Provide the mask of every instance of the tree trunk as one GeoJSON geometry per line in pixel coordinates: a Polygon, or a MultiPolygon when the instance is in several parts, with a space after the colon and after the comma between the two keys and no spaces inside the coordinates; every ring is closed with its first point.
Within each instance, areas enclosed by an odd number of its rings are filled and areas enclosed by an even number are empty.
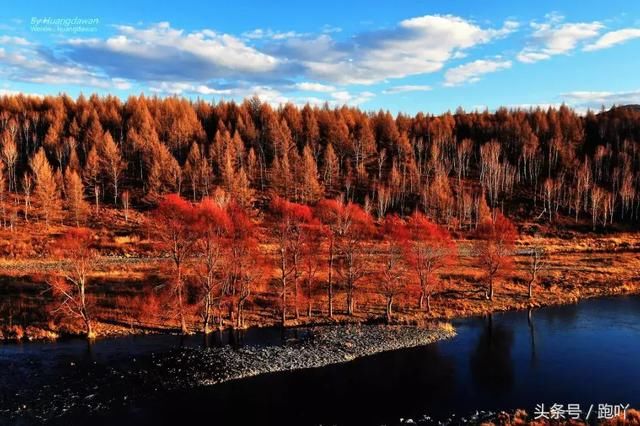
{"type": "Polygon", "coordinates": [[[528,295],[529,299],[532,299],[533,297],[533,286],[534,280],[530,280],[528,286],[528,295]]]}
{"type": "Polygon", "coordinates": [[[184,313],[183,300],[182,290],[182,286],[180,285],[179,284],[178,293],[179,310],[180,322],[181,330],[182,334],[188,334],[188,330],[186,325],[186,321],[184,313]]]}
{"type": "Polygon", "coordinates": [[[311,284],[311,279],[307,279],[308,293],[307,312],[307,317],[310,318],[311,318],[312,314],[312,303],[311,284]]]}
{"type": "Polygon", "coordinates": [[[430,302],[431,298],[431,294],[429,293],[428,292],[426,297],[427,303],[427,312],[430,313],[431,313],[431,306],[430,302]]]}
{"type": "Polygon", "coordinates": [[[284,326],[286,322],[286,287],[285,283],[286,283],[285,279],[283,277],[283,285],[281,299],[282,306],[281,319],[282,325],[284,326]]]}
{"type": "Polygon", "coordinates": [[[205,297],[205,304],[203,318],[203,331],[205,335],[209,334],[210,331],[209,326],[210,321],[211,301],[211,297],[209,292],[208,291],[205,297]]]}
{"type": "Polygon", "coordinates": [[[494,292],[493,279],[494,278],[490,277],[489,282],[489,300],[493,301],[494,299],[494,292]]]}
{"type": "Polygon", "coordinates": [[[238,311],[237,322],[237,328],[240,328],[244,327],[244,306],[243,308],[244,303],[244,299],[240,299],[238,302],[237,311],[238,311]]]}
{"type": "Polygon", "coordinates": [[[178,262],[176,266],[177,268],[177,292],[178,302],[180,321],[181,330],[182,334],[188,334],[188,330],[186,325],[186,321],[184,313],[183,296],[182,279],[181,270],[181,266],[178,262]]]}
{"type": "Polygon", "coordinates": [[[87,336],[88,339],[92,339],[95,337],[91,320],[88,318],[85,319],[85,324],[87,336]]]}
{"type": "Polygon", "coordinates": [[[297,268],[294,272],[294,303],[295,317],[297,321],[300,317],[299,313],[298,298],[298,285],[297,268]]]}
{"type": "Polygon", "coordinates": [[[282,306],[281,313],[281,321],[283,327],[286,322],[286,301],[287,279],[287,272],[286,253],[283,244],[280,248],[280,256],[281,288],[282,286],[281,301],[282,306]]]}
{"type": "Polygon", "coordinates": [[[393,297],[389,297],[387,298],[386,313],[386,319],[387,323],[391,323],[392,317],[392,311],[393,297]]]}
{"type": "Polygon", "coordinates": [[[329,318],[333,318],[333,284],[332,280],[333,276],[333,248],[334,242],[332,236],[331,238],[329,250],[329,261],[328,284],[328,314],[329,318]]]}
{"type": "Polygon", "coordinates": [[[423,310],[424,304],[425,292],[423,291],[420,292],[419,301],[419,310],[423,310]]]}
{"type": "Polygon", "coordinates": [[[353,290],[352,286],[349,286],[349,288],[347,292],[347,312],[349,316],[352,316],[354,312],[354,303],[353,290]]]}

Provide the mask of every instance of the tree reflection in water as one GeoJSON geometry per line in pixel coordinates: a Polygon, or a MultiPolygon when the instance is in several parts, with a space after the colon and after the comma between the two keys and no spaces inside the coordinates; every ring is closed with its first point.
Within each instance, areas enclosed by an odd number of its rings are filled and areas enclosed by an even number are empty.
{"type": "Polygon", "coordinates": [[[477,344],[470,358],[471,372],[473,382],[479,391],[488,391],[494,394],[508,394],[513,389],[514,379],[513,364],[511,354],[513,342],[513,331],[502,324],[494,324],[493,315],[489,314],[486,320],[486,324],[485,328],[478,338],[477,344]]]}

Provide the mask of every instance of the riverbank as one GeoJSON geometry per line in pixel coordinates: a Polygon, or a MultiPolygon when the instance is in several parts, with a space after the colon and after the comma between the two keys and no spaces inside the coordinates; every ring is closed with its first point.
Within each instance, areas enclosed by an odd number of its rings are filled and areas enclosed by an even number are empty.
{"type": "MultiPolygon", "coordinates": [[[[519,243],[519,254],[515,257],[516,265],[506,278],[496,284],[494,301],[486,300],[483,275],[476,267],[474,258],[469,255],[470,241],[459,240],[460,254],[457,264],[441,274],[445,285],[433,295],[431,312],[418,309],[416,294],[401,295],[395,305],[394,324],[420,325],[432,321],[442,321],[491,313],[575,303],[580,300],[597,297],[640,293],[640,234],[625,234],[574,239],[522,237],[519,243]],[[520,254],[532,245],[545,247],[549,257],[533,289],[534,297],[529,299],[527,293],[527,257],[520,254]]],[[[163,288],[167,278],[162,272],[170,266],[167,259],[139,257],[122,258],[105,256],[99,259],[97,270],[91,278],[90,293],[97,296],[92,310],[95,320],[94,330],[99,338],[105,337],[152,333],[175,333],[179,328],[176,312],[170,310],[171,300],[158,297],[156,289],[163,288]]],[[[82,326],[67,319],[48,315],[55,307],[46,289],[46,272],[62,267],[58,261],[38,260],[0,261],[0,294],[5,302],[3,316],[13,318],[11,325],[6,319],[0,326],[0,340],[46,340],[82,334],[82,326]]],[[[335,289],[333,318],[327,317],[326,290],[320,286],[314,297],[311,318],[306,315],[306,301],[301,301],[300,314],[297,319],[290,305],[286,326],[291,327],[325,325],[381,323],[384,317],[384,301],[376,290],[377,280],[367,278],[358,285],[355,293],[356,307],[353,315],[345,315],[346,297],[340,288],[335,289]]],[[[248,302],[245,321],[248,327],[280,326],[279,296],[275,287],[267,286],[259,289],[248,302]]],[[[196,305],[190,307],[188,324],[192,332],[198,332],[200,327],[196,305]]],[[[232,328],[233,322],[226,318],[223,328],[232,328]]]]}
{"type": "MultiPolygon", "coordinates": [[[[524,293],[523,286],[518,283],[506,283],[501,286],[494,301],[486,300],[482,289],[472,282],[461,282],[456,289],[452,289],[435,296],[432,302],[433,306],[431,313],[413,310],[396,313],[393,325],[420,326],[436,321],[447,321],[469,317],[486,315],[492,313],[540,308],[545,307],[572,304],[591,298],[640,294],[640,283],[634,280],[620,280],[610,277],[611,281],[607,282],[592,280],[577,284],[575,279],[567,280],[564,284],[549,282],[546,286],[535,285],[535,298],[529,299],[524,293]]],[[[16,325],[0,327],[0,341],[10,342],[31,341],[50,341],[62,338],[82,337],[82,328],[63,327],[30,325],[24,328],[16,325]]],[[[310,318],[302,316],[298,319],[292,319],[287,322],[286,328],[309,327],[323,327],[364,325],[382,323],[383,311],[369,307],[367,311],[358,311],[353,315],[335,314],[333,318],[317,316],[310,318]]],[[[180,334],[176,326],[151,325],[138,322],[127,324],[118,323],[110,320],[103,321],[97,320],[94,325],[96,339],[137,335],[158,334],[180,334]]],[[[258,320],[252,318],[251,328],[276,327],[281,326],[276,319],[264,315],[258,320]]],[[[233,330],[233,327],[226,327],[213,333],[225,330],[233,330]]],[[[558,273],[560,281],[563,273],[558,273]]],[[[194,327],[192,333],[198,333],[194,327]]],[[[633,269],[628,270],[633,274],[633,269]]]]}

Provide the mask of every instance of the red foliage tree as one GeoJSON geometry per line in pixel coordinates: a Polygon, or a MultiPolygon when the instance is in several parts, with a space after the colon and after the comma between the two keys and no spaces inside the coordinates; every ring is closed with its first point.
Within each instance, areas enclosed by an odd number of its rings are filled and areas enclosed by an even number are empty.
{"type": "Polygon", "coordinates": [[[336,237],[341,227],[342,216],[340,213],[342,209],[342,204],[336,200],[329,200],[325,199],[320,201],[317,205],[315,211],[316,216],[320,219],[323,225],[323,231],[322,235],[326,236],[327,241],[328,263],[327,295],[328,297],[328,317],[333,318],[333,279],[335,256],[335,247],[336,237]]]}
{"type": "Polygon", "coordinates": [[[226,281],[223,292],[230,300],[229,306],[230,312],[230,319],[233,325],[235,318],[235,327],[245,327],[245,317],[244,308],[245,304],[252,294],[256,284],[265,273],[265,265],[258,244],[258,230],[248,214],[238,204],[232,203],[228,207],[228,212],[232,222],[232,229],[230,239],[230,253],[228,257],[226,281]]]}
{"type": "Polygon", "coordinates": [[[87,294],[88,276],[94,268],[97,255],[96,251],[92,248],[93,234],[91,230],[84,228],[71,228],[55,243],[55,254],[67,261],[61,277],[54,277],[48,283],[53,292],[54,296],[61,298],[61,304],[54,312],[62,311],[72,317],[81,319],[84,324],[86,336],[90,338],[94,338],[93,323],[89,303],[89,298],[87,294]]]}
{"type": "Polygon", "coordinates": [[[200,286],[202,301],[201,315],[203,331],[207,335],[210,331],[211,318],[216,296],[222,298],[222,279],[219,271],[228,243],[228,238],[232,230],[232,222],[226,209],[208,198],[204,198],[196,207],[195,228],[196,239],[195,251],[197,259],[195,270],[200,286]]]}
{"type": "Polygon", "coordinates": [[[321,253],[322,239],[324,231],[321,223],[317,219],[313,219],[310,223],[306,225],[306,229],[302,236],[301,246],[302,266],[303,272],[302,272],[304,287],[306,289],[307,311],[307,317],[312,317],[314,291],[317,283],[316,277],[321,265],[321,261],[318,255],[321,253]]]}
{"type": "Polygon", "coordinates": [[[365,275],[366,239],[374,234],[374,224],[370,214],[354,203],[345,203],[339,200],[322,200],[317,207],[317,213],[319,218],[327,227],[329,239],[329,277],[330,317],[332,313],[332,274],[335,263],[338,274],[342,277],[347,297],[347,314],[352,315],[355,307],[355,292],[357,282],[365,275]]]}
{"type": "Polygon", "coordinates": [[[356,204],[349,203],[344,206],[342,212],[343,218],[341,219],[342,227],[339,231],[338,236],[338,251],[339,255],[337,263],[337,267],[338,274],[342,277],[346,292],[347,297],[346,302],[348,315],[353,315],[355,308],[355,296],[356,286],[360,280],[366,273],[366,259],[368,252],[367,240],[372,236],[375,231],[373,220],[369,213],[356,204]]]}
{"type": "Polygon", "coordinates": [[[430,299],[433,292],[441,283],[438,273],[455,261],[456,248],[451,236],[447,230],[430,221],[425,215],[416,211],[409,219],[408,226],[409,242],[404,246],[407,258],[418,278],[420,288],[419,309],[423,309],[425,298],[427,303],[427,310],[431,311],[430,299]]]}
{"type": "Polygon", "coordinates": [[[484,272],[487,283],[486,299],[494,300],[494,285],[496,280],[506,274],[513,266],[513,257],[516,239],[518,234],[516,228],[513,223],[499,212],[496,212],[494,221],[486,220],[478,226],[476,235],[477,239],[474,245],[474,253],[477,258],[477,263],[480,269],[484,272]]]}
{"type": "Polygon", "coordinates": [[[195,229],[196,210],[193,205],[176,194],[172,194],[165,197],[151,215],[151,230],[156,240],[159,249],[168,255],[173,262],[174,272],[172,287],[176,299],[181,330],[185,335],[188,331],[185,315],[185,311],[183,270],[185,261],[192,254],[197,235],[195,229]]]}
{"type": "Polygon", "coordinates": [[[385,311],[388,324],[392,321],[394,299],[405,291],[407,286],[405,277],[406,271],[406,263],[403,255],[406,251],[409,235],[405,224],[399,217],[392,215],[385,218],[382,230],[383,232],[384,256],[381,263],[380,284],[379,291],[386,298],[385,311]]]}
{"type": "Polygon", "coordinates": [[[281,304],[282,324],[286,323],[287,298],[289,279],[290,277],[293,285],[296,318],[299,318],[298,299],[298,283],[301,271],[302,242],[306,231],[306,225],[312,221],[312,211],[308,206],[287,201],[275,195],[271,202],[270,209],[274,217],[273,231],[276,241],[278,256],[278,263],[281,304]]]}

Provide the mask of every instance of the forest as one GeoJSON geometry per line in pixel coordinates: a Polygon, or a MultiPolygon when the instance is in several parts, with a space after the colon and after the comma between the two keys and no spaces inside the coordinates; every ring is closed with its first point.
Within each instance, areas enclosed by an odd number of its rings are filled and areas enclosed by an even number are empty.
{"type": "Polygon", "coordinates": [[[154,328],[172,328],[187,332],[276,323],[365,320],[410,321],[495,308],[496,286],[517,289],[499,310],[532,304],[541,285],[574,298],[590,294],[588,290],[557,286],[539,276],[550,273],[559,241],[604,237],[637,231],[640,209],[640,106],[624,106],[581,115],[567,107],[445,113],[441,115],[368,112],[350,107],[271,105],[254,97],[241,103],[138,96],[123,101],[114,96],[32,97],[19,95],[0,97],[0,213],[2,270],[0,311],[4,336],[21,338],[29,325],[36,324],[52,333],[73,330],[94,337],[96,323],[154,328]]]}

